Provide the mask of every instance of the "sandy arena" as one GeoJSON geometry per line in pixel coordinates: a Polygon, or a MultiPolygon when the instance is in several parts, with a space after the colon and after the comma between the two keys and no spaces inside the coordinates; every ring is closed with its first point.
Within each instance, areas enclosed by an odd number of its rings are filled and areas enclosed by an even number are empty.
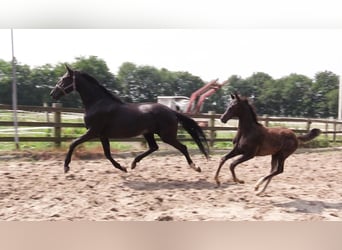
{"type": "MultiPolygon", "coordinates": [[[[342,217],[342,153],[339,149],[334,151],[301,153],[294,154],[286,160],[284,173],[274,178],[263,196],[256,196],[253,189],[256,181],[270,171],[270,156],[257,157],[236,167],[237,176],[246,184],[232,184],[229,168],[230,159],[223,167],[220,175],[221,187],[217,188],[213,178],[223,152],[213,154],[209,161],[199,154],[191,154],[194,161],[203,170],[200,174],[188,167],[183,156],[177,152],[153,154],[140,162],[135,170],[128,169],[128,173],[124,173],[112,167],[109,161],[101,154],[95,159],[82,160],[74,156],[70,166],[70,173],[64,174],[63,167],[64,152],[54,158],[41,156],[35,159],[31,157],[0,159],[0,221],[44,221],[61,220],[123,221],[242,221],[302,221],[306,220],[341,221],[342,217]]],[[[124,166],[129,167],[134,155],[128,154],[116,155],[112,155],[124,166]]]]}

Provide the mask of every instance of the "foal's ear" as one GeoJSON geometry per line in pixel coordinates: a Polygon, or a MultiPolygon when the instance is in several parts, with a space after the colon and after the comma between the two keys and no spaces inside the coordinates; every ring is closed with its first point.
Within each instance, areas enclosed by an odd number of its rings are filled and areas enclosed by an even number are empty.
{"type": "Polygon", "coordinates": [[[74,72],[73,71],[66,63],[65,66],[67,70],[70,75],[74,72]]]}
{"type": "Polygon", "coordinates": [[[238,92],[235,91],[234,94],[236,100],[240,101],[240,96],[239,98],[238,92]]]}

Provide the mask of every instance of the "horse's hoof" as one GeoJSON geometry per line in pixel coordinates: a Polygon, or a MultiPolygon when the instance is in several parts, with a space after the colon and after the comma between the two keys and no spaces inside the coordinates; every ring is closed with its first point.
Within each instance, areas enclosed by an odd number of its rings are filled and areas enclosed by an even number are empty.
{"type": "Polygon", "coordinates": [[[201,172],[201,168],[196,166],[193,162],[192,164],[191,162],[190,167],[191,168],[198,172],[201,172]]]}
{"type": "Polygon", "coordinates": [[[67,173],[70,169],[70,167],[68,166],[64,166],[64,173],[67,173]]]}
{"type": "Polygon", "coordinates": [[[126,173],[127,173],[127,169],[125,167],[121,167],[121,169],[119,170],[121,170],[126,173]]]}
{"type": "Polygon", "coordinates": [[[235,179],[234,182],[240,184],[244,184],[245,182],[244,181],[239,179],[235,179]]]}
{"type": "Polygon", "coordinates": [[[136,165],[136,163],[134,161],[131,165],[131,169],[135,169],[136,165]]]}
{"type": "Polygon", "coordinates": [[[219,186],[220,188],[221,182],[217,179],[219,178],[215,178],[216,184],[218,189],[219,186]]]}

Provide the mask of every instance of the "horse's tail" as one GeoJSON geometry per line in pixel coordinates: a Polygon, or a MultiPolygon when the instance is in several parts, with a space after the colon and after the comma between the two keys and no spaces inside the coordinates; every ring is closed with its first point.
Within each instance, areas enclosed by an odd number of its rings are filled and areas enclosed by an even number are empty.
{"type": "Polygon", "coordinates": [[[206,137],[202,129],[197,123],[196,121],[189,117],[183,114],[176,112],[175,112],[177,117],[179,121],[183,127],[191,136],[194,140],[198,146],[201,152],[205,155],[208,160],[209,157],[209,147],[207,142],[206,137]]]}
{"type": "Polygon", "coordinates": [[[313,128],[315,129],[313,129],[308,133],[304,135],[297,136],[297,139],[301,142],[307,142],[315,138],[321,134],[321,130],[319,129],[313,128]]]}

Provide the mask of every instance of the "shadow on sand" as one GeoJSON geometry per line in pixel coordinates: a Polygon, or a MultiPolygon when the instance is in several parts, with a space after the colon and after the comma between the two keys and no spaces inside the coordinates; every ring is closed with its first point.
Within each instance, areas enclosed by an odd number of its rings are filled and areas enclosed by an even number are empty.
{"type": "Polygon", "coordinates": [[[124,184],[131,188],[135,190],[146,190],[144,191],[163,190],[161,189],[170,190],[182,189],[186,190],[190,189],[201,190],[207,190],[224,189],[231,185],[226,184],[220,185],[219,189],[214,181],[210,182],[204,179],[200,179],[195,181],[180,180],[164,179],[159,179],[155,181],[133,180],[125,180],[124,184]]]}
{"type": "Polygon", "coordinates": [[[312,201],[308,200],[296,199],[296,200],[289,202],[285,203],[275,204],[275,206],[286,208],[296,208],[297,210],[296,209],[297,212],[306,213],[321,213],[326,209],[334,209],[341,210],[342,208],[342,202],[333,203],[333,202],[312,201]]]}

